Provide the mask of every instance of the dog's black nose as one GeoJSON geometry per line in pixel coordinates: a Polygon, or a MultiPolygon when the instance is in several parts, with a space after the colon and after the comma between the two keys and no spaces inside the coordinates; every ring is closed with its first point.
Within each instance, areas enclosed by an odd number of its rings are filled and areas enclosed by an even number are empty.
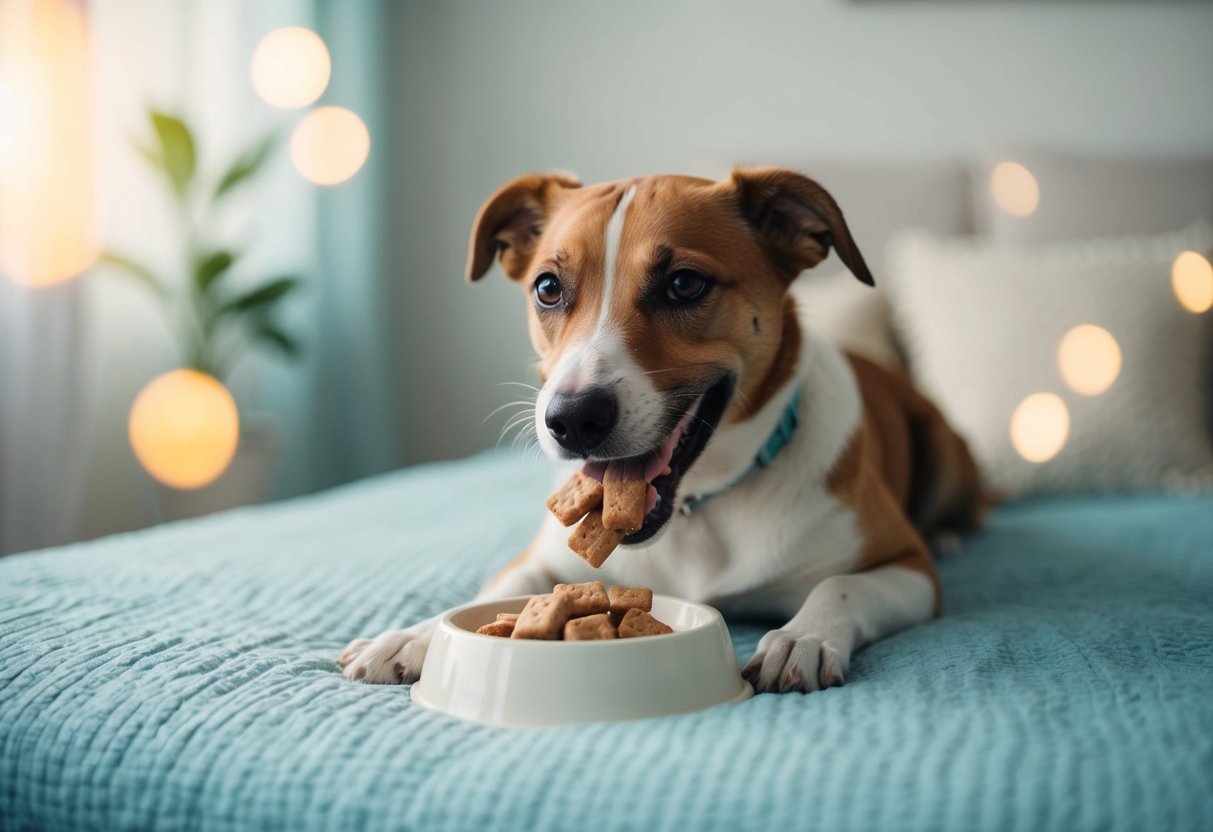
{"type": "Polygon", "coordinates": [[[554,439],[567,450],[585,457],[603,442],[616,423],[617,407],[614,397],[601,388],[592,387],[575,393],[556,393],[548,405],[545,415],[546,426],[554,439]]]}

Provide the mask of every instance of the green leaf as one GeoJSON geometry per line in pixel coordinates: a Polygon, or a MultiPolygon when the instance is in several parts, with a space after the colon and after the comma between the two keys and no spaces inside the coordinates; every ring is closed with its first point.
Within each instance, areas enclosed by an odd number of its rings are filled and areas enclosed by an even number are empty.
{"type": "Polygon", "coordinates": [[[150,115],[160,146],[160,154],[162,167],[179,195],[184,195],[188,190],[196,171],[196,157],[194,139],[189,129],[182,120],[152,109],[150,115]]]}
{"type": "Polygon", "coordinates": [[[235,257],[231,252],[224,250],[218,250],[196,260],[194,271],[195,286],[199,293],[205,294],[216,280],[224,274],[233,264],[235,257]]]}
{"type": "Polygon", "coordinates": [[[298,278],[290,276],[283,276],[270,281],[222,305],[217,311],[216,315],[220,316],[232,313],[240,313],[258,310],[266,310],[299,285],[298,278]]]}
{"type": "Polygon", "coordinates": [[[165,287],[155,275],[148,268],[125,256],[109,251],[103,251],[99,258],[99,262],[114,268],[143,284],[161,298],[166,297],[168,293],[165,287]]]}
{"type": "Polygon", "coordinates": [[[270,134],[237,158],[229,168],[220,181],[215,192],[215,199],[220,199],[238,185],[254,176],[268,157],[277,142],[276,134],[270,134]]]}
{"type": "Polygon", "coordinates": [[[268,322],[262,322],[253,332],[254,340],[265,341],[275,346],[285,355],[292,357],[299,355],[301,348],[296,340],[268,322]]]}
{"type": "Polygon", "coordinates": [[[159,169],[163,169],[163,161],[160,153],[156,150],[148,146],[139,140],[133,140],[132,143],[138,153],[153,167],[159,169]]]}

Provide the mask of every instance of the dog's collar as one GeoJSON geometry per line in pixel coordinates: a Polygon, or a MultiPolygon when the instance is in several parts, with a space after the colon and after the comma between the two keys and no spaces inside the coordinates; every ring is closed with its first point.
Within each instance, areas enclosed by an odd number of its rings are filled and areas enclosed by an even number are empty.
{"type": "Polygon", "coordinates": [[[789,443],[799,423],[799,405],[801,388],[797,386],[775,427],[749,467],[739,476],[721,488],[704,494],[686,496],[679,510],[684,516],[690,516],[707,501],[731,489],[756,472],[769,466],[782,449],[789,443]]]}

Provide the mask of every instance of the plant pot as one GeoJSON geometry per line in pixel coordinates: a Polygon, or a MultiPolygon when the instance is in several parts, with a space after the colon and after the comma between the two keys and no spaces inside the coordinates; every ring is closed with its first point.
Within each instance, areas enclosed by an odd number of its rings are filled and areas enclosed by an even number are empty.
{"type": "Polygon", "coordinates": [[[240,437],[236,452],[228,469],[212,484],[196,490],[181,490],[155,483],[156,505],[160,523],[196,517],[228,509],[262,503],[270,498],[281,450],[280,431],[276,420],[267,414],[242,415],[240,437]]]}

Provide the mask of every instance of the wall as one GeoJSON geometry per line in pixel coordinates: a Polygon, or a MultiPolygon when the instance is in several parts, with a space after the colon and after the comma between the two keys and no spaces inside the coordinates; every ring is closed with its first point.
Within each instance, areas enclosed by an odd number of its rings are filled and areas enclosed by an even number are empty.
{"type": "Polygon", "coordinates": [[[497,386],[510,380],[534,381],[519,292],[497,273],[473,288],[461,281],[469,224],[482,200],[501,183],[526,170],[570,169],[587,182],[661,170],[719,176],[734,162],[777,162],[807,166],[813,159],[920,160],[962,157],[1000,148],[1034,146],[1098,154],[1177,155],[1213,151],[1213,54],[1206,41],[1213,28],[1213,5],[1203,3],[873,2],[838,0],[773,0],[769,2],[595,2],[411,0],[396,7],[389,28],[395,34],[398,160],[391,214],[398,224],[394,262],[400,283],[397,320],[405,454],[413,461],[461,455],[493,443],[504,420],[484,416],[522,389],[497,386]]]}

